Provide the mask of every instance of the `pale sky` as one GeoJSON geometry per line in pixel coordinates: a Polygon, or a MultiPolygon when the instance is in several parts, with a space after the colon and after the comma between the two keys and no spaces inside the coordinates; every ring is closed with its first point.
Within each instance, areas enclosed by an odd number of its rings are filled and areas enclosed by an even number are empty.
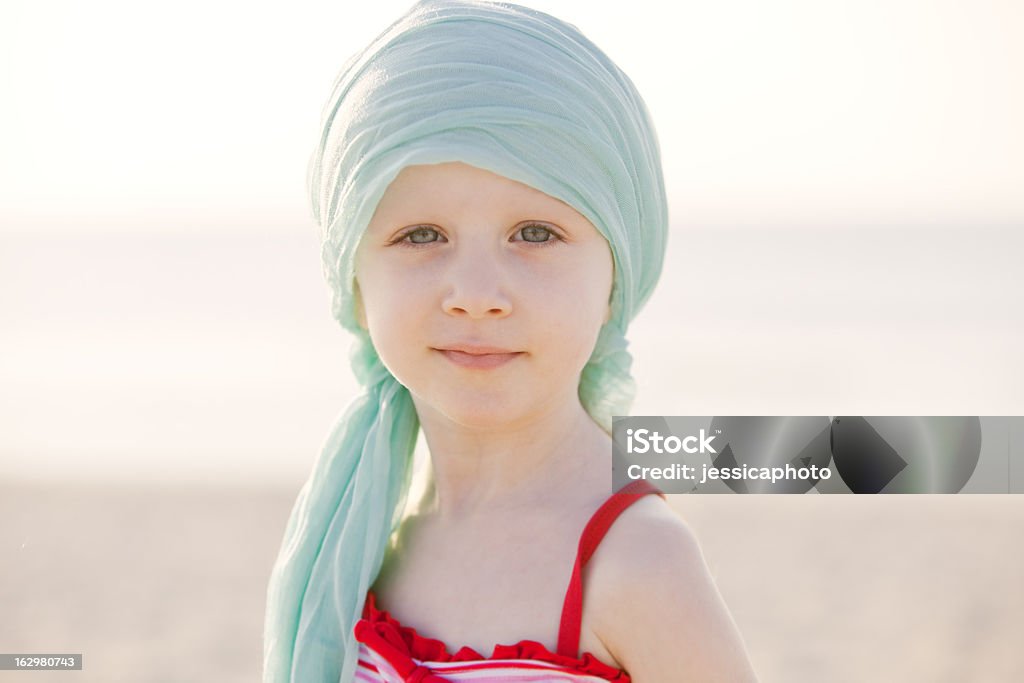
{"type": "MultiPolygon", "coordinates": [[[[674,222],[705,226],[857,223],[936,224],[1013,224],[1023,220],[1024,98],[1024,4],[1015,1],[947,2],[915,0],[829,2],[749,0],[603,3],[539,0],[528,4],[577,24],[633,78],[652,110],[660,137],[674,222]]],[[[3,230],[51,227],[89,231],[122,224],[135,229],[177,229],[192,223],[237,230],[259,220],[287,229],[307,218],[303,181],[321,107],[341,63],[411,5],[411,1],[277,3],[194,0],[161,4],[122,1],[6,0],[0,13],[0,149],[0,219],[3,230]]]]}

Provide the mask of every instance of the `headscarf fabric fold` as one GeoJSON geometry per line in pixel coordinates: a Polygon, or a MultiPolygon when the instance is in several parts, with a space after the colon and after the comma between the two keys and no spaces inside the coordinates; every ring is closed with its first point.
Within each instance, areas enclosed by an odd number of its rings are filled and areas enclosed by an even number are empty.
{"type": "Polygon", "coordinates": [[[418,3],[345,64],[324,110],[321,136],[310,164],[308,180],[314,216],[322,232],[322,260],[334,317],[357,337],[349,361],[364,391],[338,419],[294,505],[268,587],[264,642],[264,683],[349,683],[354,676],[358,650],[352,633],[367,592],[379,572],[389,538],[397,526],[407,492],[419,423],[410,394],[384,367],[366,331],[358,325],[354,305],[355,250],[385,190],[405,166],[459,161],[519,181],[570,205],[589,220],[609,243],[615,264],[610,316],[580,377],[579,397],[591,417],[610,433],[612,415],[627,415],[635,393],[625,329],[651,295],[662,269],[667,231],[667,208],[657,138],[648,110],[630,79],[574,26],[541,12],[512,4],[461,0],[425,0],[418,3]]]}

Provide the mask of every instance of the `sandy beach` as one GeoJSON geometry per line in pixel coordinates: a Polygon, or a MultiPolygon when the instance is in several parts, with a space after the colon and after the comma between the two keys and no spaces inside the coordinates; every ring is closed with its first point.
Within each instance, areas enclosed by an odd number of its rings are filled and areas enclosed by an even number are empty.
{"type": "MultiPolygon", "coordinates": [[[[1024,658],[1018,644],[1024,628],[1024,552],[1019,541],[1024,524],[1024,496],[813,496],[670,496],[671,502],[698,533],[709,565],[742,632],[762,683],[911,683],[1010,682],[1024,680],[1024,658]]],[[[83,653],[82,672],[0,672],[0,681],[67,681],[155,683],[186,681],[248,682],[260,680],[261,636],[266,582],[297,487],[275,489],[179,488],[4,484],[0,494],[0,652],[83,653]]]]}

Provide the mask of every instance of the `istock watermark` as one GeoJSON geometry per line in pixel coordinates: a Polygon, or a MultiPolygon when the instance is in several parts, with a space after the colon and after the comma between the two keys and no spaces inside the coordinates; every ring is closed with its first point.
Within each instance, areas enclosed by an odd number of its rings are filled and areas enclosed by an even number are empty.
{"type": "Polygon", "coordinates": [[[628,428],[626,432],[628,452],[641,454],[650,452],[659,453],[677,453],[681,451],[688,453],[717,453],[711,445],[714,436],[707,437],[704,429],[700,429],[699,436],[686,436],[681,438],[673,434],[665,437],[656,431],[641,428],[636,430],[628,428]],[[699,442],[697,446],[692,445],[699,442]]]}
{"type": "Polygon", "coordinates": [[[1024,493],[1024,417],[921,416],[751,416],[703,417],[681,416],[613,417],[613,477],[615,490],[637,479],[649,480],[666,493],[1024,493]]]}

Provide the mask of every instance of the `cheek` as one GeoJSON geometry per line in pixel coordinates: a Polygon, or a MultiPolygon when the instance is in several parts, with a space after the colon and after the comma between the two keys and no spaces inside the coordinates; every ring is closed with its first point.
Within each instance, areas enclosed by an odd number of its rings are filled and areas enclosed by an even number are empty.
{"type": "Polygon", "coordinates": [[[410,326],[416,325],[410,314],[421,307],[416,298],[420,290],[403,281],[401,275],[381,268],[380,264],[368,263],[361,269],[357,267],[356,278],[359,286],[364,325],[378,354],[388,369],[395,373],[394,363],[399,362],[402,349],[401,340],[410,334],[410,326]]]}
{"type": "Polygon", "coordinates": [[[408,386],[415,383],[416,371],[420,362],[418,354],[421,350],[417,342],[422,326],[420,319],[415,317],[416,305],[413,293],[405,293],[398,287],[383,290],[378,287],[370,289],[370,283],[365,283],[369,293],[364,295],[366,326],[371,342],[382,364],[402,384],[408,386]]]}
{"type": "Polygon", "coordinates": [[[365,315],[369,332],[375,343],[384,345],[393,344],[408,334],[410,329],[415,329],[417,322],[415,311],[422,311],[422,305],[417,298],[418,291],[414,288],[406,289],[392,285],[385,291],[377,289],[364,299],[365,315]]]}
{"type": "Polygon", "coordinates": [[[393,316],[402,314],[403,309],[407,309],[412,305],[412,301],[421,290],[410,278],[410,270],[398,268],[384,260],[367,257],[361,261],[357,261],[356,276],[359,285],[363,307],[368,321],[384,321],[393,316]]]}
{"type": "Polygon", "coordinates": [[[597,317],[599,328],[603,320],[610,298],[613,284],[614,268],[610,251],[605,247],[596,249],[583,259],[567,274],[565,286],[561,289],[566,292],[576,318],[582,322],[597,317]]]}
{"type": "Polygon", "coordinates": [[[587,261],[548,288],[541,295],[540,300],[547,309],[550,326],[548,337],[553,340],[558,340],[565,357],[588,359],[593,350],[599,331],[605,321],[612,284],[612,264],[610,254],[606,261],[600,259],[587,261]]]}

